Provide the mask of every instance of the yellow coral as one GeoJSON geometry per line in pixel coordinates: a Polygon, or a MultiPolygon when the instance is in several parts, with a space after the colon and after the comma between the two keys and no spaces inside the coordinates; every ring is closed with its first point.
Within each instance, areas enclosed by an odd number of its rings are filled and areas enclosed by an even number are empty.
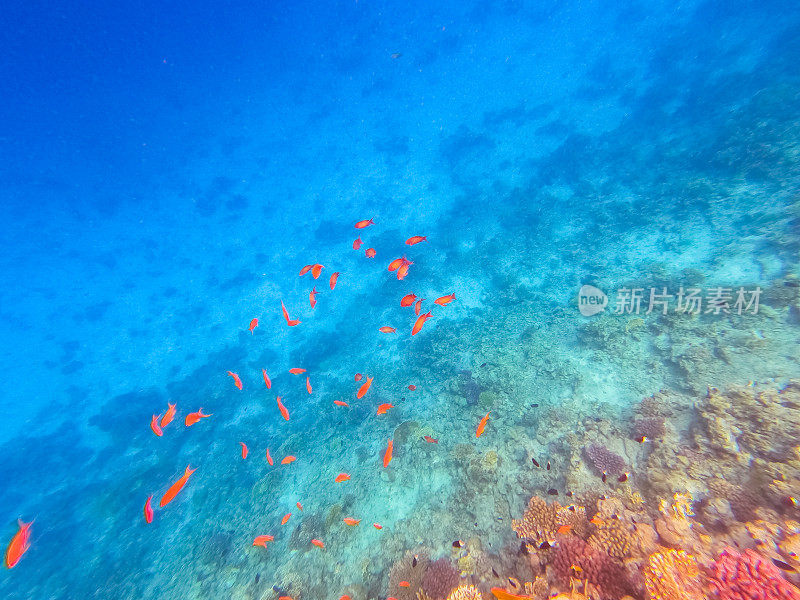
{"type": "Polygon", "coordinates": [[[479,591],[475,586],[469,585],[463,585],[453,590],[447,598],[447,600],[483,600],[483,599],[479,591]]]}
{"type": "Polygon", "coordinates": [[[631,534],[625,525],[619,519],[601,519],[595,532],[588,541],[593,546],[608,553],[611,556],[622,559],[627,557],[630,553],[631,545],[631,534]]]}
{"type": "Polygon", "coordinates": [[[681,550],[670,549],[663,552],[657,552],[649,556],[648,563],[644,570],[646,587],[650,598],[654,600],[700,600],[704,598],[700,576],[700,571],[696,559],[691,555],[681,550]]]}
{"type": "Polygon", "coordinates": [[[557,529],[557,504],[548,505],[546,501],[535,496],[530,499],[528,506],[521,520],[512,520],[512,529],[517,533],[518,537],[531,539],[538,542],[542,542],[553,538],[557,529]]]}

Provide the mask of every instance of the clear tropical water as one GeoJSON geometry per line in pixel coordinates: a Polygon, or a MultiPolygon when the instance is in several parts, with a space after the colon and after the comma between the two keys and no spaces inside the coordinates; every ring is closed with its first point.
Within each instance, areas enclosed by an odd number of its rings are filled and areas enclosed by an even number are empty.
{"type": "MultiPolygon", "coordinates": [[[[22,522],[33,522],[29,549],[14,567],[0,572],[0,598],[142,598],[414,598],[419,586],[398,587],[389,574],[408,550],[451,561],[460,578],[483,592],[537,576],[511,527],[533,495],[551,501],[594,491],[640,498],[644,515],[678,493],[692,494],[698,524],[710,538],[706,568],[721,546],[751,547],[792,565],[787,546],[800,492],[800,455],[792,438],[800,426],[790,380],[800,378],[800,9],[795,2],[506,2],[392,3],[362,1],[249,5],[139,3],[135,7],[16,2],[4,10],[0,66],[0,192],[4,221],[0,259],[0,349],[5,373],[0,399],[0,530],[5,548],[22,522]],[[668,410],[651,412],[667,429],[641,443],[642,400],[662,392],[668,410]],[[596,443],[622,456],[629,481],[603,475],[588,453],[596,443]],[[399,304],[412,292],[433,315],[413,337],[414,307],[399,304]],[[608,296],[605,311],[584,317],[589,295],[578,293],[587,284],[608,296]],[[197,470],[171,503],[156,505],[189,464],[197,470]],[[777,524],[772,547],[744,529],[757,521],[777,524]],[[149,422],[175,404],[177,417],[156,437],[149,422]],[[728,408],[714,413],[711,389],[736,390],[728,408]],[[401,255],[414,262],[402,281],[386,266],[401,255]],[[698,312],[676,310],[690,289],[702,298],[698,312]],[[725,469],[714,433],[731,432],[725,469]],[[213,415],[187,428],[184,418],[201,407],[213,415]],[[305,264],[324,264],[320,279],[298,274],[305,264]],[[142,507],[151,494],[156,515],[147,524],[142,507]],[[274,535],[265,548],[252,546],[255,535],[274,535]],[[280,301],[301,324],[288,328],[280,301]],[[374,381],[362,399],[355,395],[368,376],[374,381]],[[275,398],[280,395],[291,416],[283,420],[275,398]],[[712,518],[703,506],[731,505],[712,518]],[[759,389],[779,399],[767,407],[759,389]],[[393,461],[382,464],[391,438],[393,461]],[[454,292],[450,304],[432,302],[454,292]]],[[[656,525],[663,548],[681,546],[656,525]]],[[[630,596],[648,597],[644,585],[631,583],[630,596]]]]}

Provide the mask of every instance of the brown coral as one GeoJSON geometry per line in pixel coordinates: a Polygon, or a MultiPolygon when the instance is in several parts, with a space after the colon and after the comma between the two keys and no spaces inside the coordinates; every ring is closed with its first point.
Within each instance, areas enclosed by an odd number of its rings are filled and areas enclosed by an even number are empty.
{"type": "Polygon", "coordinates": [[[534,495],[530,500],[527,508],[520,520],[512,519],[512,529],[517,533],[518,537],[532,540],[538,543],[549,540],[553,538],[558,527],[557,522],[557,504],[548,505],[546,501],[534,495]]]}
{"type": "Polygon", "coordinates": [[[644,570],[645,578],[645,585],[650,598],[654,600],[701,600],[705,597],[703,593],[699,567],[695,558],[684,551],[670,549],[665,551],[652,554],[648,559],[648,563],[644,570]]]}
{"type": "Polygon", "coordinates": [[[469,585],[464,585],[455,589],[447,598],[447,600],[483,600],[479,591],[475,586],[469,585]]]}
{"type": "Polygon", "coordinates": [[[389,588],[393,596],[401,600],[415,600],[417,592],[422,586],[422,580],[430,562],[429,554],[426,548],[414,551],[410,550],[406,552],[404,556],[393,565],[390,571],[390,575],[389,588]],[[405,581],[411,584],[407,587],[398,585],[401,581],[405,581]]]}

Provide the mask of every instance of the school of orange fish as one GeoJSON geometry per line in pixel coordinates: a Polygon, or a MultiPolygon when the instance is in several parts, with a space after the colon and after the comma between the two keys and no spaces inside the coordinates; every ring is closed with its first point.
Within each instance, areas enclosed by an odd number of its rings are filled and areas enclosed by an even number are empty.
{"type": "MultiPolygon", "coordinates": [[[[8,569],[14,568],[30,547],[32,522],[26,523],[19,519],[18,530],[9,543],[5,555],[5,564],[8,569]]],[[[401,298],[400,307],[408,307],[414,304],[415,321],[411,329],[411,336],[416,335],[433,315],[431,311],[421,313],[423,299],[410,292],[401,298]]],[[[159,508],[163,509],[176,498],[196,470],[187,465],[183,475],[170,485],[159,500],[159,508]]],[[[176,405],[169,403],[164,415],[152,415],[150,427],[155,436],[163,436],[164,430],[173,420],[176,414],[176,405]]],[[[388,272],[394,272],[398,280],[403,280],[414,263],[404,256],[389,262],[388,272]]],[[[188,413],[184,420],[185,427],[190,427],[214,414],[204,414],[201,406],[197,411],[188,413]]],[[[155,516],[152,493],[144,502],[143,517],[147,524],[152,523],[155,516]]],[[[325,267],[321,264],[305,265],[298,274],[302,277],[310,272],[314,280],[318,279],[325,267]]],[[[274,534],[257,534],[252,545],[266,548],[268,542],[274,541],[274,534]]],[[[361,399],[368,393],[374,377],[368,377],[356,390],[356,399],[361,399]]],[[[389,438],[383,456],[383,468],[388,467],[393,457],[393,440],[389,438]]],[[[297,319],[291,319],[283,300],[280,300],[282,313],[288,327],[293,327],[302,323],[297,319]]],[[[290,415],[280,396],[276,396],[277,408],[284,420],[290,421],[290,415]]],[[[452,293],[435,299],[433,303],[444,308],[456,298],[452,293]]],[[[480,421],[475,432],[475,437],[481,437],[491,416],[488,412],[480,421]]],[[[412,236],[404,242],[410,247],[427,240],[426,236],[412,236]]],[[[227,371],[237,389],[243,390],[242,380],[236,372],[227,371]]],[[[383,415],[395,406],[389,403],[382,403],[377,408],[377,416],[383,415]]],[[[314,285],[309,293],[310,307],[315,308],[318,291],[314,285]]],[[[362,230],[374,224],[373,219],[358,221],[354,228],[362,230]]],[[[329,287],[333,291],[336,287],[340,273],[335,271],[329,278],[329,287]]],[[[344,483],[352,478],[346,473],[341,473],[334,478],[334,483],[344,483]]],[[[267,389],[271,390],[272,383],[266,369],[262,369],[262,376],[267,389]]],[[[349,526],[358,526],[362,519],[346,517],[342,521],[349,526]]],[[[250,451],[245,442],[239,442],[241,446],[241,459],[246,460],[250,451]]],[[[288,455],[280,460],[280,465],[289,465],[297,459],[294,455],[288,455]]],[[[388,334],[396,334],[397,328],[383,325],[378,331],[388,334]]],[[[324,550],[325,544],[321,539],[310,539],[309,543],[324,550]]],[[[367,258],[375,258],[378,252],[371,247],[364,251],[367,258]]],[[[252,318],[248,329],[252,334],[258,325],[258,318],[252,318]]],[[[295,375],[307,373],[305,368],[290,368],[289,373],[295,375]]],[[[360,250],[363,243],[360,236],[352,244],[353,250],[360,250]]],[[[306,388],[309,395],[313,392],[310,376],[306,375],[306,388]]],[[[267,447],[265,457],[270,467],[275,463],[267,447]]],[[[281,519],[281,525],[285,525],[293,515],[290,511],[281,519]]],[[[333,400],[334,405],[348,408],[348,403],[341,400],[333,400]]],[[[429,443],[438,443],[437,439],[427,435],[423,439],[429,443]]],[[[362,373],[356,373],[353,380],[358,384],[363,378],[362,373]]],[[[414,392],[417,388],[413,383],[407,388],[414,392]]],[[[377,529],[382,529],[381,524],[376,522],[372,525],[377,529]]],[[[281,596],[278,600],[293,600],[288,596],[281,596]]],[[[302,504],[297,501],[297,509],[303,510],[302,504]]],[[[349,596],[343,595],[339,600],[349,600],[349,596]]],[[[401,586],[408,586],[408,582],[400,582],[401,586]]],[[[385,600],[395,600],[391,596],[385,600]]]]}

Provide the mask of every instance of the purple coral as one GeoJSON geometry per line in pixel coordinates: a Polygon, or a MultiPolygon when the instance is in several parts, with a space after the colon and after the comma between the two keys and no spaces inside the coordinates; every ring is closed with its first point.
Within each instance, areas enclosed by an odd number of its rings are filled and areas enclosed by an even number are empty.
{"type": "Polygon", "coordinates": [[[783,578],[779,569],[750,548],[742,554],[730,546],[721,552],[713,565],[710,584],[717,598],[724,600],[800,600],[800,591],[783,578]]]}
{"type": "Polygon", "coordinates": [[[584,448],[585,453],[594,465],[601,473],[614,474],[621,473],[625,468],[626,464],[623,458],[619,455],[600,444],[590,444],[584,448]]]}
{"type": "Polygon", "coordinates": [[[459,572],[454,568],[449,560],[442,558],[431,563],[425,573],[422,580],[422,590],[433,600],[444,600],[454,588],[458,586],[460,579],[459,572]]]}
{"type": "Polygon", "coordinates": [[[619,598],[629,593],[630,586],[625,569],[621,562],[611,557],[607,553],[588,544],[582,539],[576,536],[559,536],[552,555],[553,566],[558,576],[565,581],[572,578],[588,580],[590,584],[594,585],[602,598],[619,598]]]}
{"type": "Polygon", "coordinates": [[[634,433],[637,438],[644,436],[650,439],[655,439],[663,435],[665,428],[665,420],[661,417],[642,417],[635,420],[634,425],[634,433]]]}

